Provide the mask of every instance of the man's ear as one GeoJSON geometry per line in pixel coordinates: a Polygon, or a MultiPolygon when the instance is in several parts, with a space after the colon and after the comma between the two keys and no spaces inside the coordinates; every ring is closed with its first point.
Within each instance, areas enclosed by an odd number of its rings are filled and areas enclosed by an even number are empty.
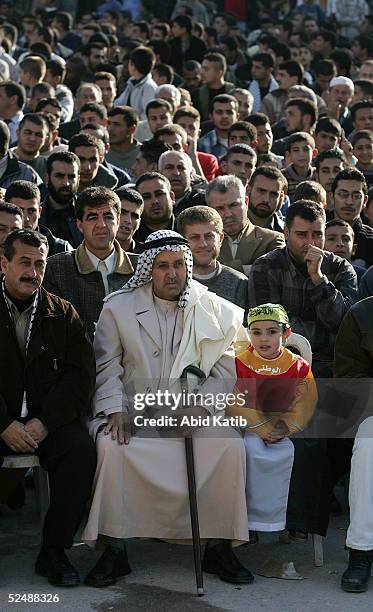
{"type": "Polygon", "coordinates": [[[7,268],[8,263],[9,263],[7,259],[4,255],[1,255],[0,261],[1,267],[2,272],[5,273],[7,268]]]}
{"type": "Polygon", "coordinates": [[[292,331],[290,327],[286,329],[283,334],[283,339],[286,340],[289,338],[292,333],[292,331]]]}
{"type": "Polygon", "coordinates": [[[312,156],[313,158],[317,157],[318,153],[318,149],[315,147],[313,150],[312,156]]]}
{"type": "Polygon", "coordinates": [[[285,225],[284,230],[284,234],[285,240],[287,243],[289,236],[289,230],[287,226],[285,225]]]}
{"type": "Polygon", "coordinates": [[[356,253],[357,248],[357,244],[354,244],[351,252],[351,256],[354,257],[356,253]]]}
{"type": "Polygon", "coordinates": [[[77,227],[82,234],[84,234],[82,227],[82,222],[81,220],[76,218],[75,220],[76,224],[77,227]]]}
{"type": "Polygon", "coordinates": [[[245,197],[245,202],[247,208],[248,206],[249,201],[249,197],[247,194],[245,197]]]}
{"type": "Polygon", "coordinates": [[[175,202],[175,195],[173,191],[170,191],[170,196],[173,203],[175,202]]]}
{"type": "Polygon", "coordinates": [[[367,208],[366,207],[366,205],[368,200],[368,196],[367,193],[364,197],[363,204],[363,209],[367,208]]]}

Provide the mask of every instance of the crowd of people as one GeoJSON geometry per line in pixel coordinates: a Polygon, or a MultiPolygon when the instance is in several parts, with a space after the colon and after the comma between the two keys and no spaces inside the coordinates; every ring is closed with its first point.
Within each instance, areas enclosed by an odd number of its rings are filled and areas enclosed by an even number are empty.
{"type": "MultiPolygon", "coordinates": [[[[105,587],[131,571],[124,540],[137,537],[186,542],[191,536],[183,436],[193,435],[204,571],[236,584],[253,583],[254,577],[233,552],[236,544],[260,542],[260,531],[287,531],[289,540],[304,541],[311,534],[326,535],[331,512],[340,510],[333,489],[343,475],[350,474],[349,565],[342,578],[342,588],[353,593],[367,590],[373,561],[373,418],[366,411],[369,395],[360,394],[362,418],[355,419],[355,440],[311,429],[320,412],[340,417],[319,389],[325,379],[370,379],[373,369],[373,19],[369,0],[254,0],[179,0],[158,5],[152,1],[106,0],[94,10],[83,2],[44,0],[26,14],[25,2],[0,0],[0,367],[0,458],[12,453],[36,453],[50,480],[50,503],[35,571],[57,586],[76,586],[81,578],[65,553],[83,521],[83,541],[104,552],[84,581],[88,586],[105,587]],[[199,366],[203,378],[186,381],[200,399],[188,406],[161,404],[159,393],[180,392],[180,381],[189,365],[199,366]],[[212,426],[219,409],[207,396],[234,395],[224,427],[212,426]],[[137,426],[134,400],[139,394],[144,398],[148,427],[137,426]],[[302,355],[285,347],[293,339],[302,355]],[[186,414],[195,419],[194,425],[183,423],[186,414]]],[[[19,509],[24,500],[24,472],[0,470],[0,503],[19,509]]]]}

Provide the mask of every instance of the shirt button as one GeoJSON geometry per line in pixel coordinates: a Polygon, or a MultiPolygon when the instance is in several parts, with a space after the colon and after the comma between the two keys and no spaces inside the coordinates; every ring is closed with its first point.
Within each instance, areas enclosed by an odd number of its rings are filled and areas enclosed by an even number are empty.
{"type": "Polygon", "coordinates": [[[153,357],[155,357],[159,356],[160,352],[157,350],[156,349],[153,353],[153,357]]]}

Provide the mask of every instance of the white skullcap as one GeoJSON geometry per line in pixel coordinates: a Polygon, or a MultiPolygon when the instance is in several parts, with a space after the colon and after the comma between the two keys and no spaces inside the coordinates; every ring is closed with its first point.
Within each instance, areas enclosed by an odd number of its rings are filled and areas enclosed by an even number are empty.
{"type": "Polygon", "coordinates": [[[353,92],[354,90],[354,85],[353,81],[349,78],[344,76],[337,76],[333,78],[332,78],[329,84],[329,88],[331,88],[338,85],[345,85],[349,87],[353,92]]]}

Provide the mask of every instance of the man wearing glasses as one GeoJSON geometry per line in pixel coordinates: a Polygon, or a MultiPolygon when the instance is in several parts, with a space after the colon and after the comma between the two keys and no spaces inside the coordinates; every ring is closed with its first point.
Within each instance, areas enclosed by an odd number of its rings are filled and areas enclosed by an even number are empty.
{"type": "Polygon", "coordinates": [[[373,265],[373,228],[363,224],[360,216],[367,202],[367,185],[363,174],[358,170],[354,168],[348,168],[341,171],[336,175],[331,188],[334,205],[334,217],[342,220],[348,222],[353,229],[355,234],[356,251],[353,259],[353,263],[366,267],[373,265]]]}

